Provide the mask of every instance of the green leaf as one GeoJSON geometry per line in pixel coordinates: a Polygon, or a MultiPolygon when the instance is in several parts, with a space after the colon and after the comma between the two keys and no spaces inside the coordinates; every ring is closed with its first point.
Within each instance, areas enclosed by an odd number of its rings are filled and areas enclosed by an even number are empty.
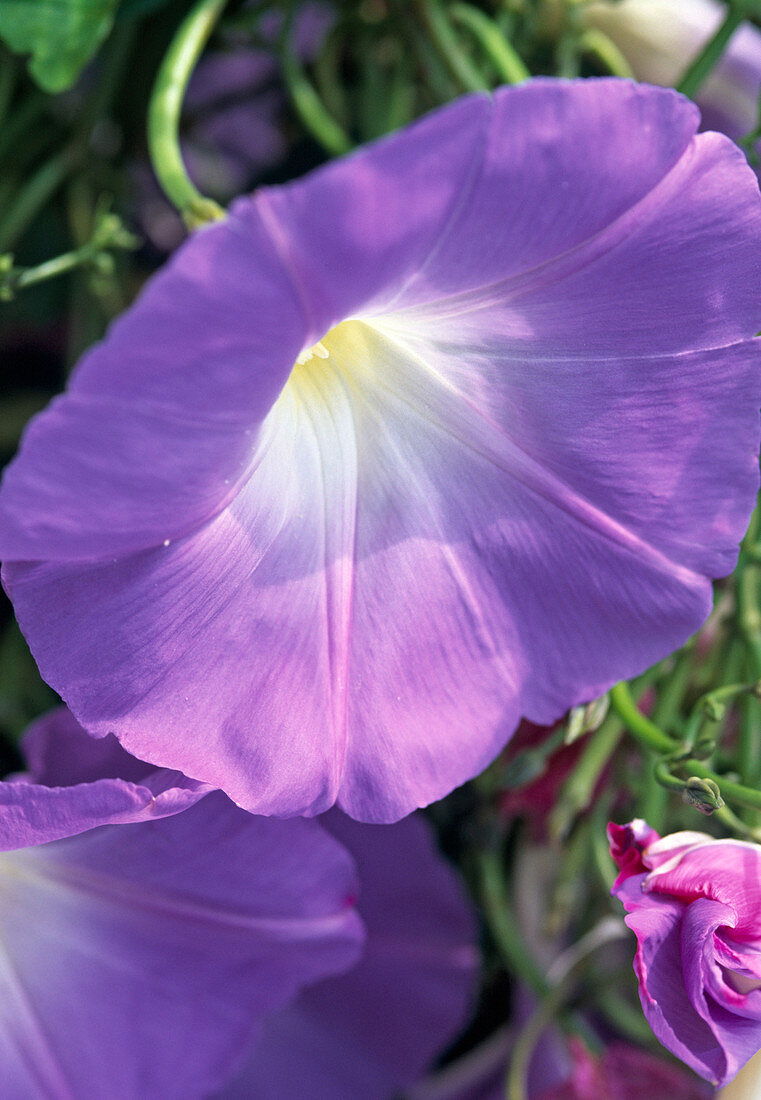
{"type": "Polygon", "coordinates": [[[0,35],[14,52],[31,54],[29,71],[41,88],[50,93],[61,92],[72,85],[110,30],[118,0],[0,0],[0,35]]]}

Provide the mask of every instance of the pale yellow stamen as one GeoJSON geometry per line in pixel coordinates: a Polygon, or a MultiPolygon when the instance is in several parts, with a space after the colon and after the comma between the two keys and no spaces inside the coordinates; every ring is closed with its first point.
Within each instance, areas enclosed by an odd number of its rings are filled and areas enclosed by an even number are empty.
{"type": "Polygon", "coordinates": [[[314,358],[325,360],[329,358],[330,352],[321,341],[319,341],[311,347],[301,352],[298,356],[296,362],[302,366],[314,358]]]}
{"type": "Polygon", "coordinates": [[[328,330],[319,341],[301,351],[295,361],[285,391],[308,403],[318,395],[322,401],[331,401],[335,386],[344,398],[348,387],[361,386],[365,373],[372,368],[377,356],[370,325],[353,318],[341,322],[328,330]]]}

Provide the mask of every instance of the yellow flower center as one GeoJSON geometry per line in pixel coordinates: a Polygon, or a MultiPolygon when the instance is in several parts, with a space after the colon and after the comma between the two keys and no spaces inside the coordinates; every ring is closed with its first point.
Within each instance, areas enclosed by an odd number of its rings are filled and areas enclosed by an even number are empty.
{"type": "Polygon", "coordinates": [[[330,354],[329,350],[322,341],[319,341],[311,347],[302,351],[298,356],[296,360],[296,364],[304,365],[314,358],[322,359],[324,360],[329,358],[330,354]]]}

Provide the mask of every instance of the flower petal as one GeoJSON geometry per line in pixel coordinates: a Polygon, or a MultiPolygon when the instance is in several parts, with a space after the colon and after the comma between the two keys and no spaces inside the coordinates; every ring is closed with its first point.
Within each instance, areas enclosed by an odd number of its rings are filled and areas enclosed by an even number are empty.
{"type": "MultiPolygon", "coordinates": [[[[98,740],[87,734],[67,708],[59,707],[37,720],[24,732],[21,747],[26,767],[25,774],[33,783],[51,787],[63,787],[92,782],[106,778],[117,778],[131,783],[147,785],[159,772],[153,766],[135,758],[125,751],[113,735],[98,740]]],[[[194,789],[200,785],[178,773],[174,776],[178,787],[188,785],[194,789]]]]}
{"type": "Polygon", "coordinates": [[[29,760],[30,772],[0,783],[0,852],[41,844],[82,833],[101,825],[149,821],[177,814],[196,804],[211,791],[211,787],[173,771],[164,771],[129,756],[111,736],[98,741],[87,735],[66,708],[59,708],[35,722],[24,736],[23,749],[29,760]]]}
{"type": "Polygon", "coordinates": [[[264,229],[232,219],[197,233],[147,286],[134,308],[115,321],[104,342],[88,353],[74,374],[68,391],[27,427],[18,460],[4,471],[0,556],[5,560],[85,560],[132,552],[176,538],[208,521],[233,497],[239,484],[251,474],[260,424],[285,381],[306,337],[300,306],[264,229]]]}
{"type": "Polygon", "coordinates": [[[619,825],[610,821],[606,829],[610,847],[610,853],[620,872],[615,881],[612,889],[614,893],[625,880],[633,875],[639,875],[647,870],[643,858],[644,851],[651,845],[660,840],[659,834],[642,819],[635,819],[625,825],[619,825]]]}
{"type": "MultiPolygon", "coordinates": [[[[179,332],[182,282],[169,272],[77,372],[71,395],[58,408],[125,398],[125,448],[91,515],[82,480],[67,480],[59,542],[51,504],[58,411],[42,418],[9,478],[9,558],[33,551],[41,560],[7,562],[4,577],[43,674],[98,736],[114,730],[130,752],[226,789],[241,806],[280,815],[318,812],[336,801],[356,818],[389,822],[471,777],[496,755],[521,715],[546,724],[677,647],[706,618],[711,599],[710,577],[730,571],[758,484],[759,347],[751,338],[761,325],[756,288],[760,268],[761,206],[753,175],[730,143],[714,134],[694,139],[695,109],[674,93],[619,81],[537,82],[492,97],[469,97],[414,127],[287,187],[236,203],[229,221],[191,243],[176,262],[204,331],[187,332],[213,354],[209,374],[183,335],[176,367],[173,353],[141,352],[140,317],[155,337],[157,315],[179,332]],[[150,414],[163,456],[142,464],[110,531],[105,489],[119,491],[129,457],[151,457],[140,441],[150,414]],[[212,428],[199,482],[193,440],[180,446],[173,431],[190,413],[212,428]],[[233,282],[249,276],[260,252],[265,273],[252,276],[238,305],[230,306],[233,282]],[[291,359],[298,359],[285,387],[284,353],[272,346],[279,324],[291,359]],[[233,431],[235,446],[221,458],[214,431],[233,431]],[[201,291],[224,260],[221,290],[201,291]],[[22,485],[36,534],[20,519],[22,485]],[[186,444],[191,451],[191,483],[182,478],[186,444]],[[257,344],[259,297],[267,317],[257,344]],[[180,484],[176,504],[168,500],[174,476],[180,484]]],[[[93,439],[60,444],[91,472],[93,439]]]]}
{"type": "MultiPolygon", "coordinates": [[[[646,889],[662,894],[675,895],[688,899],[704,897],[718,901],[728,906],[736,916],[733,925],[739,936],[760,937],[759,914],[761,910],[761,847],[752,843],[730,839],[693,844],[684,851],[677,850],[673,858],[659,866],[648,875],[646,889]]],[[[688,833],[674,836],[693,836],[688,833]]]]}
{"type": "Polygon", "coordinates": [[[353,431],[338,380],[330,402],[303,409],[288,392],[279,404],[279,432],[273,432],[252,479],[223,513],[193,536],[121,561],[84,566],[8,566],[7,583],[23,604],[26,585],[45,595],[46,613],[34,597],[23,626],[30,634],[43,630],[37,658],[44,675],[69,681],[68,701],[90,733],[101,737],[114,728],[133,755],[204,778],[256,813],[322,812],[335,802],[343,771],[346,731],[346,649],[352,565],[344,550],[353,537],[353,483],[350,452],[344,459],[344,433],[353,431]],[[83,599],[92,614],[70,638],[65,651],[55,641],[70,607],[83,599]],[[323,452],[331,463],[331,448],[337,453],[330,477],[323,477],[323,452]],[[251,730],[253,737],[229,737],[232,728],[251,730]],[[135,662],[134,639],[141,638],[142,654],[135,662]],[[97,667],[98,690],[88,671],[97,667]]]}
{"type": "Polygon", "coordinates": [[[4,1096],[100,1096],[170,1100],[203,1095],[222,1082],[246,1047],[259,1018],[291,997],[306,983],[352,964],[362,933],[348,900],[355,889],[351,865],[343,849],[311,822],[259,820],[236,810],[222,795],[212,795],[184,814],[147,825],[100,829],[66,841],[3,856],[0,862],[0,1014],[0,1090],[4,1096]]]}
{"type": "Polygon", "coordinates": [[[702,896],[686,907],[681,934],[682,965],[685,987],[691,1004],[708,1025],[726,1061],[726,1069],[715,1083],[723,1085],[733,1078],[739,1070],[758,1050],[761,1043],[761,1002],[756,994],[733,996],[731,988],[721,981],[719,968],[714,949],[714,932],[723,925],[732,927],[735,915],[731,907],[702,896]]]}
{"type": "Polygon", "coordinates": [[[356,857],[361,883],[359,911],[367,926],[368,936],[363,957],[351,971],[308,988],[296,1002],[266,1020],[246,1068],[236,1082],[219,1094],[226,1100],[255,1096],[259,1100],[288,1100],[299,1095],[314,1100],[385,1100],[416,1080],[463,1024],[473,996],[477,964],[474,926],[463,892],[434,847],[433,839],[422,818],[410,817],[390,827],[362,826],[334,812],[321,820],[356,857]]]}
{"type": "Polygon", "coordinates": [[[715,1083],[725,1080],[727,1075],[727,1059],[710,1026],[696,1009],[685,987],[682,947],[682,925],[686,906],[678,900],[651,894],[644,899],[641,890],[642,876],[631,876],[616,891],[628,912],[626,923],[635,933],[638,943],[634,964],[643,1011],[654,1033],[661,1043],[698,1074],[715,1083]]]}
{"type": "Polygon", "coordinates": [[[647,850],[643,857],[643,870],[658,871],[662,866],[680,858],[685,851],[693,847],[713,843],[715,839],[709,834],[697,831],[683,830],[660,837],[656,836],[653,842],[647,846],[647,850]]]}
{"type": "MultiPolygon", "coordinates": [[[[725,14],[721,4],[713,0],[605,0],[586,4],[581,14],[584,22],[603,31],[621,50],[638,80],[656,84],[677,85],[690,61],[694,60],[721,25],[725,14]]],[[[761,35],[753,24],[743,23],[736,31],[696,96],[703,115],[704,128],[719,129],[736,138],[745,134],[756,125],[758,96],[761,85],[761,35]]]]}
{"type": "MultiPolygon", "coordinates": [[[[699,123],[696,107],[674,93],[615,80],[565,82],[540,78],[521,88],[501,88],[491,97],[471,96],[374,145],[294,183],[255,195],[256,212],[266,218],[281,241],[319,337],[339,321],[356,314],[375,315],[395,306],[428,302],[521,274],[590,240],[644,198],[682,157],[699,123]]],[[[246,201],[242,199],[235,212],[246,219],[246,201]]]]}

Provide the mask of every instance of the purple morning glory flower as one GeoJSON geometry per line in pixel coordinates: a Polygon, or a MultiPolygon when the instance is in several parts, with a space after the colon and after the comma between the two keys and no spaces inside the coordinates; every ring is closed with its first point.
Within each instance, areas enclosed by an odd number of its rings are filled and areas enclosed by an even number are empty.
{"type": "Polygon", "coordinates": [[[314,822],[257,818],[236,808],[220,793],[211,793],[175,816],[141,823],[91,828],[96,821],[136,821],[151,814],[143,796],[154,791],[157,814],[179,810],[190,789],[159,774],[149,775],[137,761],[128,762],[129,781],[113,778],[128,761],[117,743],[91,739],[59,712],[42,721],[30,735],[30,776],[0,787],[0,1095],[10,1100],[38,1097],[111,1097],[121,1100],[180,1100],[207,1095],[222,1084],[245,1052],[260,1018],[294,997],[304,985],[354,963],[364,936],[352,903],[357,890],[352,863],[344,849],[314,822]],[[61,836],[67,831],[77,835],[43,844],[44,836],[61,836]]]}
{"type": "Polygon", "coordinates": [[[761,1047],[761,847],[744,841],[715,839],[700,832],[678,832],[662,838],[642,822],[635,822],[626,827],[610,826],[612,852],[621,872],[612,890],[627,910],[626,922],[638,940],[634,965],[638,980],[643,1011],[659,1041],[701,1076],[718,1086],[726,1084],[761,1047]],[[644,849],[641,842],[647,832],[651,833],[644,849]]]}
{"type": "Polygon", "coordinates": [[[458,881],[440,857],[424,820],[413,816],[392,826],[361,825],[335,812],[320,820],[356,858],[360,882],[358,910],[367,927],[367,940],[361,960],[352,970],[309,987],[294,1003],[266,1019],[243,1073],[219,1095],[222,1100],[292,1100],[295,1096],[318,1100],[386,1100],[414,1082],[466,1024],[474,1003],[478,958],[472,912],[458,881]]]}
{"type": "Polygon", "coordinates": [[[668,653],[700,625],[712,604],[710,578],[730,572],[758,487],[760,364],[761,203],[755,178],[738,150],[723,136],[697,133],[698,110],[675,92],[611,79],[569,82],[545,80],[459,100],[405,130],[292,183],[237,200],[226,220],[194,235],[78,367],[67,393],[31,424],[0,494],[0,548],[6,585],[42,673],[95,737],[113,731],[132,754],[217,786],[250,811],[279,815],[318,813],[334,803],[363,820],[390,821],[444,794],[483,768],[507,741],[521,714],[542,725],[668,653]]]}

